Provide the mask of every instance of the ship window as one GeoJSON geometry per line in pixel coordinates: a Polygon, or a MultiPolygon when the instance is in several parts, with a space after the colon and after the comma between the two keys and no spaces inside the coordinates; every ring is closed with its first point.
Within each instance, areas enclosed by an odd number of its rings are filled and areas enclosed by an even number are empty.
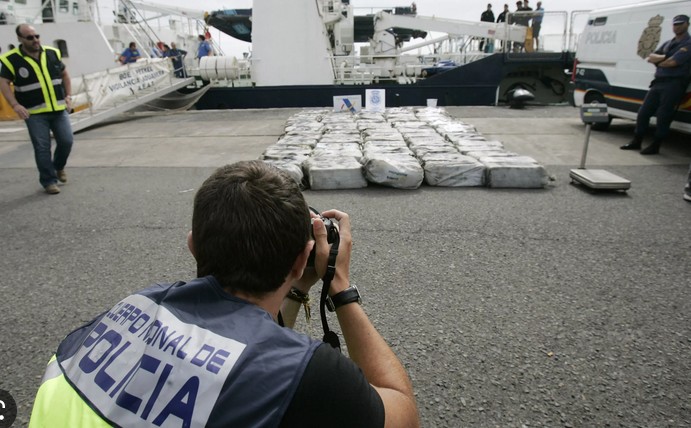
{"type": "Polygon", "coordinates": [[[78,15],[79,10],[79,6],[77,2],[73,2],[72,5],[73,16],[74,15],[78,15]]]}
{"type": "Polygon", "coordinates": [[[59,5],[59,11],[62,13],[67,13],[69,9],[69,1],[67,0],[60,0],[59,5]]]}
{"type": "Polygon", "coordinates": [[[61,53],[61,57],[64,58],[68,58],[69,54],[66,41],[61,39],[57,39],[59,40],[55,40],[55,46],[61,53]]]}
{"type": "Polygon", "coordinates": [[[250,34],[250,30],[249,29],[246,25],[242,24],[236,24],[232,26],[233,30],[238,34],[243,35],[250,34]]]}
{"type": "Polygon", "coordinates": [[[593,26],[603,26],[605,25],[607,21],[607,17],[597,17],[593,22],[593,26]]]}
{"type": "Polygon", "coordinates": [[[25,0],[15,0],[15,3],[18,4],[22,4],[26,5],[27,3],[27,1],[25,0]]]}

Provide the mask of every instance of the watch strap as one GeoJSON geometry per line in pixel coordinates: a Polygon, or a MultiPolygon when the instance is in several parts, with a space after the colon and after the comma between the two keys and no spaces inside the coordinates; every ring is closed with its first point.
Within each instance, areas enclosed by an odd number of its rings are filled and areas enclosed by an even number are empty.
{"type": "Polygon", "coordinates": [[[326,307],[330,312],[334,312],[338,308],[347,304],[358,302],[356,303],[361,304],[361,297],[357,286],[353,285],[348,288],[338,293],[333,296],[327,296],[326,301],[326,307]]]}

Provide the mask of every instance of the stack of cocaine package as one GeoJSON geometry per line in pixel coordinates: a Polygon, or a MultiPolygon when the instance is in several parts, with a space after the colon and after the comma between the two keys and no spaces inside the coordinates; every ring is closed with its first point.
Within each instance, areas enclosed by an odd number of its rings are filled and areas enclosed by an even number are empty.
{"type": "Polygon", "coordinates": [[[362,158],[361,137],[353,116],[349,114],[332,114],[323,117],[322,123],[324,132],[314,148],[310,158],[304,161],[303,168],[307,172],[309,185],[313,190],[347,189],[362,188],[368,185],[362,171],[362,166],[360,162],[362,158]]]}
{"type": "Polygon", "coordinates": [[[421,184],[425,175],[421,165],[407,145],[402,134],[388,123],[383,115],[378,113],[363,114],[358,122],[358,127],[363,137],[363,163],[367,180],[373,183],[396,188],[407,189],[417,189],[421,184]]]}
{"type": "Polygon", "coordinates": [[[286,171],[300,183],[314,189],[349,189],[366,187],[368,182],[403,189],[416,189],[424,182],[432,186],[458,187],[477,186],[525,188],[542,188],[548,183],[547,171],[534,159],[506,151],[501,141],[488,141],[472,126],[451,117],[441,108],[388,108],[384,113],[362,112],[357,114],[335,113],[325,109],[303,111],[293,116],[287,121],[284,135],[264,152],[262,159],[286,171]]]}

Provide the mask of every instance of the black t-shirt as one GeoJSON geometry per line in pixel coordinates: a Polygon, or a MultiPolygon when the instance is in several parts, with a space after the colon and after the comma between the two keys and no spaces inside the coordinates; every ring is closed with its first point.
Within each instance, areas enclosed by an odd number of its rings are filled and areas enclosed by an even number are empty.
{"type": "Polygon", "coordinates": [[[346,427],[383,427],[385,418],[384,406],[380,396],[365,378],[360,368],[353,362],[327,344],[322,344],[316,350],[306,368],[297,390],[282,420],[281,427],[298,427],[302,428],[327,426],[331,428],[346,427]]]}

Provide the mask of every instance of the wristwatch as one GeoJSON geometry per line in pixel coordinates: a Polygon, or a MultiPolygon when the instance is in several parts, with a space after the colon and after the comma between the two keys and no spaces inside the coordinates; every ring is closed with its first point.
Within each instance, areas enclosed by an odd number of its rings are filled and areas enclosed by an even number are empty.
{"type": "Polygon", "coordinates": [[[326,296],[326,307],[330,312],[334,312],[338,308],[347,304],[354,303],[362,304],[361,297],[357,286],[353,285],[348,288],[338,293],[333,296],[326,296]]]}

